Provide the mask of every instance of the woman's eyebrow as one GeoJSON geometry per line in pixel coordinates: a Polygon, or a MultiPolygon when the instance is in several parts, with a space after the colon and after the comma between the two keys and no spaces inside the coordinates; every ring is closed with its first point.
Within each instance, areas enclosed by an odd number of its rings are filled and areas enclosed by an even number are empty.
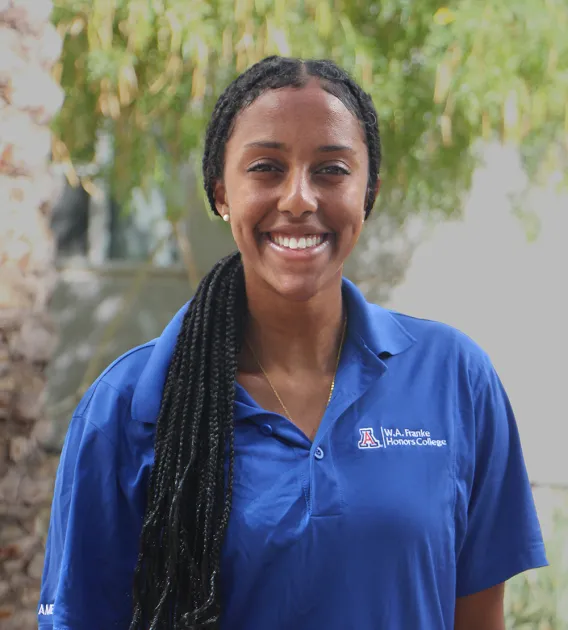
{"type": "Polygon", "coordinates": [[[290,149],[284,144],[286,143],[271,141],[256,141],[245,144],[245,148],[264,148],[285,150],[285,151],[290,149]]]}
{"type": "Polygon", "coordinates": [[[324,145],[317,148],[318,152],[334,152],[347,151],[352,152],[355,150],[351,146],[347,145],[324,145]]]}
{"type": "MultiPolygon", "coordinates": [[[[272,141],[254,141],[245,145],[245,148],[261,148],[276,149],[285,151],[289,151],[290,149],[285,143],[272,141]]],[[[326,152],[324,153],[346,151],[352,152],[354,151],[352,147],[348,145],[323,145],[317,148],[317,152],[326,152]]]]}

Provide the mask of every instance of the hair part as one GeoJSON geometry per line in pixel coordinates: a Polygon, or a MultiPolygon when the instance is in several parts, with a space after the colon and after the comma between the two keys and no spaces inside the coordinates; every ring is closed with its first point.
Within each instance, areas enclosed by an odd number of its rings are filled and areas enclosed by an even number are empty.
{"type": "Polygon", "coordinates": [[[371,98],[351,77],[347,72],[330,60],[305,60],[273,56],[256,63],[233,81],[220,96],[214,109],[207,129],[202,166],[204,185],[212,211],[218,215],[215,198],[215,184],[223,178],[226,145],[230,137],[239,113],[249,106],[262,94],[268,90],[287,87],[302,88],[313,78],[319,79],[322,89],[339,99],[352,114],[358,119],[363,129],[368,152],[369,169],[366,195],[365,218],[371,213],[375,201],[377,184],[381,161],[381,146],[377,113],[371,98]]]}

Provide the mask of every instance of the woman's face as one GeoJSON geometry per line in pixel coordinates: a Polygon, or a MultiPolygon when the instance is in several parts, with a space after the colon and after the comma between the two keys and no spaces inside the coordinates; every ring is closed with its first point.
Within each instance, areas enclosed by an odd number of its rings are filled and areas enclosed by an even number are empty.
{"type": "Polygon", "coordinates": [[[359,122],[340,100],[322,89],[316,79],[301,88],[283,88],[265,92],[237,116],[233,132],[226,146],[224,180],[217,183],[215,194],[219,214],[229,214],[234,239],[241,253],[248,286],[258,283],[282,296],[295,300],[307,300],[332,283],[340,280],[343,264],[357,242],[363,224],[368,176],[368,156],[363,131],[359,122]]]}

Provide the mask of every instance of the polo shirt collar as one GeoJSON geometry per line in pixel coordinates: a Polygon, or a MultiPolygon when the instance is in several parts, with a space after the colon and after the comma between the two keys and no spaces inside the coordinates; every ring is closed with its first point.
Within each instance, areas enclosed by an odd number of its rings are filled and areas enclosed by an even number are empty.
{"type": "MultiPolygon", "coordinates": [[[[381,360],[401,353],[414,344],[415,340],[390,311],[377,305],[368,303],[359,289],[349,279],[343,278],[343,293],[347,307],[349,333],[346,342],[364,346],[369,354],[377,358],[377,367],[385,366],[381,360]]],[[[131,408],[132,418],[147,423],[155,423],[159,413],[162,394],[169,366],[185,314],[189,305],[189,301],[177,313],[164,330],[161,336],[155,340],[153,349],[134,391],[131,408]]],[[[249,413],[253,411],[249,404],[245,403],[249,413]]],[[[237,409],[236,419],[242,414],[237,409]]]]}
{"type": "Polygon", "coordinates": [[[389,310],[367,301],[361,291],[349,280],[343,277],[343,293],[347,309],[349,331],[358,336],[361,342],[376,356],[392,356],[402,353],[415,343],[415,339],[389,310]]]}

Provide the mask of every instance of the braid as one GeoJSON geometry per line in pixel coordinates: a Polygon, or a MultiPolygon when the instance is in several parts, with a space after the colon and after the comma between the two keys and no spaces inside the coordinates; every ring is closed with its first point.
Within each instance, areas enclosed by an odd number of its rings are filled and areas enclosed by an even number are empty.
{"type": "MultiPolygon", "coordinates": [[[[233,413],[238,356],[241,350],[246,301],[242,263],[238,253],[219,261],[201,282],[183,320],[165,382],[155,436],[155,459],[149,482],[147,506],[140,539],[140,549],[134,578],[132,630],[218,630],[221,616],[220,569],[222,548],[231,510],[235,453],[233,413]]],[[[301,88],[314,76],[320,80],[322,88],[340,99],[362,124],[368,149],[369,171],[365,216],[369,215],[373,207],[381,157],[380,139],[376,112],[371,99],[346,72],[330,61],[304,61],[289,58],[269,57],[253,66],[229,85],[217,102],[207,129],[203,161],[204,184],[212,210],[217,213],[214,195],[215,183],[223,177],[225,147],[239,113],[267,90],[290,86],[301,88]]]]}
{"type": "Polygon", "coordinates": [[[237,360],[242,342],[242,323],[245,311],[244,282],[240,255],[234,254],[219,262],[200,284],[184,318],[167,376],[156,430],[155,461],[150,477],[147,508],[141,535],[139,557],[135,573],[132,630],[196,630],[205,627],[218,628],[220,609],[220,552],[230,513],[234,454],[233,433],[233,409],[237,360]],[[227,475],[224,467],[226,451],[229,466],[227,475]]]}
{"type": "Polygon", "coordinates": [[[229,85],[219,98],[213,112],[207,129],[202,166],[205,188],[212,211],[218,215],[214,195],[215,183],[223,177],[225,146],[231,134],[237,115],[265,91],[285,87],[303,87],[311,77],[320,78],[323,89],[337,97],[359,120],[364,130],[369,160],[369,171],[365,211],[365,218],[371,213],[375,199],[375,190],[381,163],[381,147],[377,113],[370,96],[345,71],[329,60],[303,60],[273,56],[265,59],[252,66],[229,85]]]}

